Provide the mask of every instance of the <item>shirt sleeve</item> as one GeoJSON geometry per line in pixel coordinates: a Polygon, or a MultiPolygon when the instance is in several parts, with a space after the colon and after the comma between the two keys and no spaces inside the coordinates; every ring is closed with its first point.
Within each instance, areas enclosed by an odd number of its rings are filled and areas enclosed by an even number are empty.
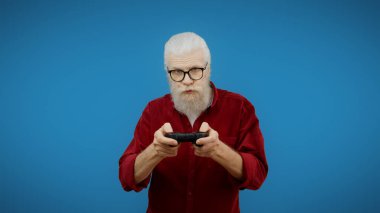
{"type": "Polygon", "coordinates": [[[264,139],[259,126],[259,121],[255,114],[255,110],[252,104],[246,99],[242,106],[241,115],[241,120],[239,134],[239,145],[237,150],[241,156],[243,160],[243,181],[239,183],[239,188],[244,189],[246,188],[256,190],[260,188],[266,178],[268,170],[268,166],[265,154],[264,147],[264,139]]]}
{"type": "Polygon", "coordinates": [[[135,183],[134,172],[134,168],[135,162],[137,155],[147,147],[153,140],[153,136],[150,131],[150,121],[151,115],[150,117],[149,103],[144,110],[139,120],[135,129],[134,136],[132,140],[123,154],[119,160],[119,179],[124,190],[129,191],[133,190],[137,192],[141,191],[142,189],[147,187],[150,181],[151,174],[146,179],[139,183],[135,183]]]}

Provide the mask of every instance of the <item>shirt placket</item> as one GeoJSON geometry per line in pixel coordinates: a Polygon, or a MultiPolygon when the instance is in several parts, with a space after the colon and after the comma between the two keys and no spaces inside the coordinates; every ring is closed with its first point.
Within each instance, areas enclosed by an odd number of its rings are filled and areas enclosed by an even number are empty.
{"type": "MultiPolygon", "coordinates": [[[[196,158],[194,154],[193,153],[193,149],[188,149],[190,150],[188,151],[192,153],[188,153],[189,158],[188,163],[188,169],[189,167],[188,174],[187,186],[186,195],[186,212],[189,213],[193,212],[194,202],[194,196],[195,182],[196,162],[196,158]]],[[[182,122],[184,125],[185,132],[197,132],[199,129],[200,125],[200,121],[204,119],[205,113],[204,111],[195,121],[193,126],[192,127],[188,119],[185,115],[181,115],[182,122]]]]}
{"type": "Polygon", "coordinates": [[[187,196],[186,204],[187,208],[186,207],[186,212],[193,212],[194,194],[193,196],[195,184],[194,182],[195,180],[194,175],[195,177],[195,170],[194,163],[195,165],[195,160],[194,156],[191,155],[190,159],[189,160],[189,172],[188,179],[187,192],[186,196],[187,196]]]}
{"type": "MultiPolygon", "coordinates": [[[[189,153],[188,154],[189,157],[188,162],[188,168],[189,168],[188,172],[188,176],[186,192],[186,208],[185,208],[187,213],[193,212],[194,197],[195,177],[195,157],[193,153],[193,149],[189,148],[191,149],[188,149],[189,153]]],[[[185,132],[191,132],[194,130],[193,129],[188,119],[185,115],[182,115],[181,118],[185,128],[185,132]]]]}

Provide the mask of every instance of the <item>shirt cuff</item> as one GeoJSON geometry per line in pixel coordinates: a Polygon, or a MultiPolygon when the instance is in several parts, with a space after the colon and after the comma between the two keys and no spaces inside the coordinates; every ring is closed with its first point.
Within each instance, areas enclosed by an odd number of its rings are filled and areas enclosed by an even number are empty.
{"type": "Polygon", "coordinates": [[[139,183],[135,183],[134,171],[135,159],[136,161],[137,154],[132,154],[128,156],[127,156],[120,166],[119,171],[119,178],[124,189],[124,190],[129,191],[133,190],[137,192],[138,192],[147,187],[150,181],[150,179],[151,175],[150,175],[145,179],[139,183]]]}
{"type": "Polygon", "coordinates": [[[243,177],[242,181],[237,181],[240,189],[246,189],[246,188],[255,190],[259,189],[263,182],[264,182],[266,175],[266,171],[264,175],[259,161],[253,154],[249,153],[240,152],[239,154],[240,154],[243,160],[243,177]]]}

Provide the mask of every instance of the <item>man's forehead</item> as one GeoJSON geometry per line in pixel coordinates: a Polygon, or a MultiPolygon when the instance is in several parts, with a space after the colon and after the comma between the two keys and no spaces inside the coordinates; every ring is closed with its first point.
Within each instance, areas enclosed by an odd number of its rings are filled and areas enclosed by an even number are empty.
{"type": "Polygon", "coordinates": [[[179,55],[170,54],[170,52],[167,56],[167,63],[168,67],[173,68],[184,68],[201,67],[205,66],[205,63],[207,63],[204,52],[200,50],[195,50],[197,51],[191,51],[191,52],[179,55]]]}

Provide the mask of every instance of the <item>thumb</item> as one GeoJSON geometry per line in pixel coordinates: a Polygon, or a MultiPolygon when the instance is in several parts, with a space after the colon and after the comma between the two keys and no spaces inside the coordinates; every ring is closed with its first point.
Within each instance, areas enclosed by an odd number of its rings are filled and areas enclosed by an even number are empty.
{"type": "Polygon", "coordinates": [[[162,127],[164,133],[169,133],[173,132],[173,131],[172,127],[170,123],[165,123],[162,127]]]}
{"type": "Polygon", "coordinates": [[[211,129],[208,123],[207,122],[203,122],[200,127],[199,131],[202,132],[207,132],[211,129]]]}

